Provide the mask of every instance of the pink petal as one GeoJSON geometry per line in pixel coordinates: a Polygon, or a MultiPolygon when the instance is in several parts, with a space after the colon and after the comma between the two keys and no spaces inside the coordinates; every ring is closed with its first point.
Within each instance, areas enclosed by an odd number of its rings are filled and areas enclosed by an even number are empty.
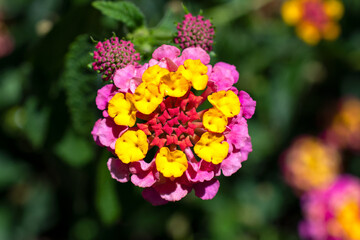
{"type": "Polygon", "coordinates": [[[93,128],[91,132],[91,133],[93,136],[93,138],[97,145],[101,146],[105,146],[99,141],[98,133],[99,129],[102,119],[98,119],[95,123],[93,128]]]}
{"type": "Polygon", "coordinates": [[[143,79],[135,77],[133,78],[129,81],[129,89],[131,93],[134,93],[137,87],[141,84],[142,80],[143,79]]]}
{"type": "Polygon", "coordinates": [[[243,115],[246,119],[250,119],[253,115],[255,111],[256,103],[250,96],[249,94],[244,91],[240,91],[238,96],[241,104],[241,111],[240,113],[242,117],[243,115]]]}
{"type": "Polygon", "coordinates": [[[137,186],[144,188],[150,187],[156,182],[157,178],[156,176],[153,162],[149,164],[142,160],[136,162],[134,162],[130,164],[130,172],[132,173],[131,180],[132,183],[137,186]]]}
{"type": "Polygon", "coordinates": [[[237,96],[239,92],[238,89],[232,86],[229,90],[233,91],[237,96]]]}
{"type": "Polygon", "coordinates": [[[164,44],[158,48],[153,52],[152,57],[153,59],[160,60],[164,58],[168,58],[173,59],[180,55],[180,50],[174,46],[164,44]]]}
{"type": "Polygon", "coordinates": [[[217,179],[213,179],[211,180],[206,182],[200,183],[198,183],[194,185],[195,195],[200,198],[204,200],[209,200],[213,198],[214,198],[217,193],[220,186],[220,184],[218,180],[217,179]]]}
{"type": "Polygon", "coordinates": [[[160,194],[161,198],[162,198],[168,201],[178,201],[187,195],[191,189],[189,187],[179,183],[176,178],[174,181],[168,180],[166,182],[156,185],[152,187],[160,194]]]}
{"type": "Polygon", "coordinates": [[[207,161],[201,160],[199,163],[196,159],[191,149],[189,148],[185,148],[185,153],[189,161],[188,162],[188,168],[185,173],[187,178],[190,182],[202,182],[210,180],[214,177],[216,168],[217,168],[214,164],[206,162],[207,161]]]}
{"type": "Polygon", "coordinates": [[[120,69],[117,69],[115,73],[113,78],[115,86],[118,87],[120,91],[125,93],[129,91],[130,87],[130,82],[136,75],[135,66],[130,64],[125,67],[120,69]]]}
{"type": "Polygon", "coordinates": [[[229,125],[230,131],[226,132],[225,134],[226,140],[229,144],[233,144],[234,145],[236,149],[240,149],[244,147],[250,137],[248,133],[248,127],[247,122],[245,118],[241,117],[242,118],[236,118],[232,119],[232,121],[229,125]]]}
{"type": "Polygon", "coordinates": [[[112,84],[108,84],[104,86],[97,91],[96,104],[99,110],[103,110],[107,109],[107,106],[110,99],[118,92],[116,87],[112,84]]]}
{"type": "Polygon", "coordinates": [[[237,82],[239,77],[239,73],[237,71],[235,66],[222,62],[218,62],[220,63],[215,64],[210,75],[209,81],[214,82],[215,86],[216,86],[218,91],[222,91],[223,90],[227,91],[228,90],[237,82]]]}
{"type": "Polygon", "coordinates": [[[177,65],[181,65],[183,64],[185,60],[190,59],[196,60],[199,59],[205,65],[209,64],[210,62],[210,57],[208,53],[203,49],[199,47],[190,47],[183,50],[181,57],[174,61],[177,65]]]}
{"type": "Polygon", "coordinates": [[[240,151],[242,155],[242,160],[245,161],[248,159],[248,154],[253,151],[252,147],[251,138],[249,137],[245,142],[244,148],[243,146],[240,150],[240,151]]]}
{"type": "Polygon", "coordinates": [[[221,67],[221,68],[229,70],[231,73],[232,77],[234,81],[233,83],[235,84],[238,80],[239,79],[239,75],[238,71],[237,71],[235,66],[224,62],[219,62],[214,65],[214,69],[216,67],[221,67]]]}
{"type": "Polygon", "coordinates": [[[108,111],[107,110],[103,110],[102,114],[104,118],[108,118],[109,116],[108,111]]]}
{"type": "Polygon", "coordinates": [[[124,131],[125,132],[128,128],[129,127],[116,125],[112,118],[103,118],[105,119],[100,119],[96,122],[92,131],[93,132],[91,132],[95,141],[98,145],[103,146],[110,147],[124,131]]]}
{"type": "Polygon", "coordinates": [[[241,168],[243,160],[242,157],[241,152],[237,152],[235,153],[230,153],[228,157],[223,160],[221,164],[221,169],[224,176],[230,176],[236,172],[241,168]]]}
{"type": "Polygon", "coordinates": [[[107,165],[110,172],[112,178],[120,182],[125,183],[123,182],[128,182],[130,173],[129,170],[129,166],[126,164],[125,164],[120,160],[116,158],[109,158],[107,165]]]}
{"type": "Polygon", "coordinates": [[[142,192],[142,194],[143,198],[149,202],[154,206],[163,205],[169,202],[164,199],[163,200],[157,191],[156,191],[152,188],[145,188],[142,192]]]}

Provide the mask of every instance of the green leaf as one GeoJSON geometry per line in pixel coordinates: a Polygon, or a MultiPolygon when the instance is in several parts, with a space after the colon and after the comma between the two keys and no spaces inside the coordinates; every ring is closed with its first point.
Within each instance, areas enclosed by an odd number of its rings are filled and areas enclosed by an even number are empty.
{"type": "Polygon", "coordinates": [[[122,22],[128,26],[130,28],[135,28],[144,25],[144,15],[139,9],[139,8],[132,3],[130,2],[110,2],[96,1],[92,3],[93,7],[101,11],[104,15],[122,22]]]}
{"type": "Polygon", "coordinates": [[[7,70],[0,74],[0,108],[4,108],[12,105],[17,103],[21,100],[21,96],[23,88],[24,88],[24,84],[29,77],[30,69],[31,71],[29,64],[25,64],[19,67],[7,70]]]}
{"type": "Polygon", "coordinates": [[[86,164],[92,160],[94,155],[94,150],[93,146],[88,139],[78,136],[72,131],[68,130],[62,140],[56,145],[55,150],[56,154],[64,161],[70,165],[76,167],[80,167],[86,164]]]}
{"type": "Polygon", "coordinates": [[[99,83],[101,82],[96,79],[96,75],[92,70],[88,68],[88,64],[93,61],[93,60],[89,53],[91,51],[95,49],[91,43],[88,35],[79,35],[71,45],[66,57],[65,71],[62,77],[63,83],[67,97],[67,103],[69,108],[74,129],[79,133],[88,136],[96,120],[96,115],[97,113],[95,105],[95,99],[99,83]]]}
{"type": "MultiPolygon", "coordinates": [[[[0,151],[0,188],[1,190],[12,185],[13,184],[18,182],[22,180],[28,176],[29,174],[29,170],[27,166],[23,163],[12,157],[7,154],[6,152],[0,151]]],[[[1,236],[1,227],[0,229],[0,236],[1,236]]]]}
{"type": "Polygon", "coordinates": [[[181,4],[183,9],[185,13],[186,14],[191,13],[189,11],[183,2],[181,4]]]}
{"type": "MultiPolygon", "coordinates": [[[[115,185],[117,182],[113,179],[111,177],[105,161],[100,161],[97,169],[96,194],[96,208],[101,219],[104,224],[110,225],[114,223],[119,218],[121,211],[121,206],[118,198],[116,192],[115,185]]],[[[102,159],[106,158],[103,155],[102,159]]]]}
{"type": "Polygon", "coordinates": [[[27,137],[35,148],[41,148],[44,144],[47,132],[49,121],[49,117],[50,109],[47,107],[40,107],[40,103],[38,101],[35,97],[30,97],[24,105],[25,115],[24,132],[27,137]]]}

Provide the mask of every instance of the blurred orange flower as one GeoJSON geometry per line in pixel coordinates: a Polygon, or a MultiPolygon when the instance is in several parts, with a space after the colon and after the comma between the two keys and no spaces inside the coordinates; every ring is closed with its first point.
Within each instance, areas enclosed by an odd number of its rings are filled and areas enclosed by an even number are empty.
{"type": "Polygon", "coordinates": [[[282,6],[281,12],[283,19],[288,25],[295,26],[297,35],[305,42],[310,45],[316,45],[321,39],[332,40],[338,38],[340,31],[340,27],[337,22],[342,17],[344,10],[343,4],[337,0],[289,0],[284,2],[282,6]]]}
{"type": "Polygon", "coordinates": [[[331,144],[339,148],[349,148],[360,152],[360,100],[355,98],[348,98],[343,101],[340,105],[340,107],[333,120],[329,128],[325,132],[325,139],[331,144]]]}
{"type": "Polygon", "coordinates": [[[298,191],[303,192],[315,189],[320,189],[328,186],[336,178],[340,171],[341,160],[339,155],[335,148],[333,148],[325,144],[320,140],[314,137],[306,136],[302,136],[294,141],[288,150],[283,154],[282,159],[284,177],[288,184],[298,191]]]}

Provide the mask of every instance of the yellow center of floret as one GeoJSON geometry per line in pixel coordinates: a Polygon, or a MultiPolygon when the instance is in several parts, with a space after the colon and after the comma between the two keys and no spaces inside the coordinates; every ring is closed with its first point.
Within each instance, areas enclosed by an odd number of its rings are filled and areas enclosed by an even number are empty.
{"type": "Polygon", "coordinates": [[[127,164],[128,163],[138,161],[142,159],[146,156],[148,149],[147,135],[141,130],[134,131],[132,130],[128,130],[116,140],[115,149],[115,153],[122,162],[127,164]]]}
{"type": "Polygon", "coordinates": [[[165,177],[174,177],[174,178],[182,176],[182,175],[186,170],[188,168],[188,164],[186,156],[183,152],[179,150],[171,151],[166,147],[162,147],[156,157],[155,161],[157,170],[162,173],[165,177]]]}
{"type": "Polygon", "coordinates": [[[217,133],[221,133],[224,132],[228,123],[228,118],[221,112],[217,109],[216,108],[212,108],[205,112],[203,118],[203,123],[204,127],[210,131],[217,133]]]}
{"type": "Polygon", "coordinates": [[[238,97],[233,91],[229,90],[227,91],[222,91],[216,92],[208,96],[208,99],[211,104],[227,117],[233,117],[239,114],[240,112],[240,102],[238,97]]]}
{"type": "Polygon", "coordinates": [[[218,164],[220,163],[224,160],[228,153],[229,148],[229,144],[226,142],[221,142],[224,140],[224,136],[220,134],[217,134],[206,132],[201,137],[194,147],[194,151],[199,157],[208,162],[212,162],[214,164],[218,164]]]}
{"type": "Polygon", "coordinates": [[[123,93],[117,93],[117,94],[113,96],[108,105],[108,113],[110,117],[114,118],[114,120],[117,125],[134,126],[136,119],[136,113],[137,111],[134,105],[131,100],[132,98],[131,94],[127,93],[125,98],[123,93]]]}

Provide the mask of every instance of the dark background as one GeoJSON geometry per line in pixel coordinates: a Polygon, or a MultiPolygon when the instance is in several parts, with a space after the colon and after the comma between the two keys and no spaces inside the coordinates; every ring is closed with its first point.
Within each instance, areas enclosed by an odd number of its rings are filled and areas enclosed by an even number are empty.
{"type": "MultiPolygon", "coordinates": [[[[118,36],[132,38],[144,61],[161,43],[169,43],[176,31],[175,22],[181,21],[184,12],[179,1],[156,1],[142,0],[132,1],[145,14],[146,26],[140,29],[130,28],[120,22],[101,14],[88,0],[2,0],[0,4],[2,34],[10,35],[14,43],[13,51],[0,59],[0,239],[9,240],[37,239],[46,240],[70,239],[81,240],[104,239],[231,239],[252,240],[298,239],[297,225],[301,218],[299,199],[283,181],[278,158],[296,137],[304,134],[319,135],[325,130],[340,100],[349,95],[360,98],[360,2],[356,0],[344,0],[345,14],[340,22],[342,29],[341,37],[333,42],[322,42],[316,46],[308,46],[296,37],[294,29],[285,25],[280,16],[281,0],[223,0],[183,1],[191,13],[196,14],[202,9],[205,17],[211,19],[217,29],[212,64],[222,61],[235,65],[241,76],[236,87],[249,93],[257,103],[255,115],[248,122],[254,150],[241,169],[230,177],[220,177],[221,186],[216,197],[209,201],[200,200],[192,193],[179,202],[153,207],[141,197],[141,189],[129,183],[121,184],[111,178],[106,165],[109,153],[95,144],[90,133],[94,123],[100,114],[95,105],[96,90],[102,85],[100,77],[86,65],[93,60],[88,53],[95,50],[89,36],[97,40],[111,37],[113,32],[118,36]]],[[[341,153],[344,159],[344,171],[360,176],[360,158],[358,154],[349,151],[341,153]]]]}

